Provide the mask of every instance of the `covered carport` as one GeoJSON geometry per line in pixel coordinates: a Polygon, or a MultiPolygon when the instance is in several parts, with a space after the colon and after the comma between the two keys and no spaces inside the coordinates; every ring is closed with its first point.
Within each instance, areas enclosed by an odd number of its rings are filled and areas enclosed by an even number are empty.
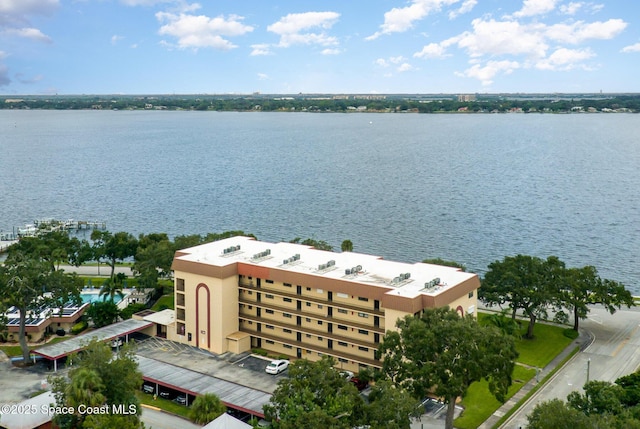
{"type": "Polygon", "coordinates": [[[31,353],[41,356],[53,362],[54,372],[57,371],[57,363],[58,359],[68,356],[69,354],[83,350],[92,339],[99,341],[109,341],[115,338],[124,337],[128,343],[130,334],[148,329],[154,325],[152,322],[130,319],[124,321],[109,325],[74,337],[62,342],[51,344],[32,350],[31,353]]]}
{"type": "Polygon", "coordinates": [[[139,367],[145,381],[181,392],[189,395],[196,396],[211,393],[216,394],[226,406],[240,410],[252,415],[262,418],[264,417],[263,406],[268,403],[272,395],[269,393],[244,386],[185,368],[137,355],[139,367]]]}

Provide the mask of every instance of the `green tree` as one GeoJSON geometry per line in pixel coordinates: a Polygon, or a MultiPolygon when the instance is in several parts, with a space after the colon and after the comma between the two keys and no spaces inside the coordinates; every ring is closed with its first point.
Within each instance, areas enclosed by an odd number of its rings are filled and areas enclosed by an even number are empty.
{"type": "Polygon", "coordinates": [[[551,400],[537,404],[533,411],[527,417],[529,429],[595,429],[592,423],[587,416],[577,410],[569,407],[560,399],[553,399],[551,400]]]}
{"type": "Polygon", "coordinates": [[[106,326],[115,323],[120,315],[120,311],[117,306],[113,301],[103,301],[101,302],[93,302],[87,310],[86,313],[87,317],[91,320],[95,328],[106,326]]]}
{"type": "Polygon", "coordinates": [[[309,238],[303,240],[299,237],[297,237],[289,242],[293,243],[305,245],[313,247],[318,250],[333,251],[333,247],[326,242],[321,240],[317,240],[309,238]]]}
{"type": "Polygon", "coordinates": [[[36,254],[25,254],[13,251],[8,255],[4,265],[0,266],[0,293],[6,306],[15,306],[19,312],[19,340],[24,362],[28,361],[30,352],[26,339],[26,324],[27,316],[39,317],[41,309],[47,306],[54,309],[62,307],[66,301],[79,302],[80,298],[80,283],[71,276],[61,272],[53,272],[51,264],[36,254]]]}
{"type": "Polygon", "coordinates": [[[107,299],[112,302],[114,301],[116,296],[118,296],[122,299],[124,297],[123,288],[123,278],[121,275],[120,277],[116,276],[116,277],[109,278],[104,281],[101,287],[99,294],[105,302],[107,299]]]}
{"type": "Polygon", "coordinates": [[[453,267],[458,268],[462,271],[466,271],[466,267],[462,264],[459,263],[455,261],[445,260],[441,258],[430,258],[422,261],[423,263],[430,264],[445,266],[453,267]]]}
{"type": "Polygon", "coordinates": [[[353,245],[352,241],[347,239],[348,240],[344,240],[341,244],[341,248],[342,252],[352,252],[353,250],[353,245]]]}
{"type": "Polygon", "coordinates": [[[501,261],[495,261],[489,264],[489,269],[482,282],[482,286],[479,290],[479,297],[489,307],[496,305],[501,306],[507,303],[511,306],[513,320],[518,310],[522,310],[529,320],[526,338],[533,339],[533,330],[537,319],[541,317],[547,317],[549,307],[558,302],[558,284],[563,281],[564,271],[564,264],[556,256],[551,256],[545,260],[535,257],[523,255],[517,255],[513,257],[506,257],[501,261]]]}
{"type": "Polygon", "coordinates": [[[99,261],[104,258],[111,268],[111,272],[110,276],[112,280],[115,275],[115,266],[117,261],[122,261],[127,258],[134,256],[137,250],[138,242],[136,238],[129,233],[123,232],[118,232],[113,234],[108,231],[94,230],[91,235],[91,239],[94,243],[94,257],[99,261]]]}
{"type": "Polygon", "coordinates": [[[290,376],[280,380],[268,404],[264,405],[265,417],[272,422],[274,429],[291,429],[305,427],[311,422],[318,427],[350,428],[358,424],[362,420],[364,403],[354,385],[346,380],[334,367],[335,361],[330,357],[324,356],[320,361],[312,362],[302,358],[291,364],[288,371],[290,376]]]}
{"type": "Polygon", "coordinates": [[[138,284],[140,288],[156,288],[160,276],[168,276],[171,272],[171,266],[176,249],[165,234],[150,234],[145,236],[141,234],[138,240],[139,244],[135,256],[133,270],[139,280],[138,284]]]}
{"type": "Polygon", "coordinates": [[[219,397],[212,393],[208,393],[198,396],[194,401],[189,412],[191,420],[198,424],[206,424],[214,420],[221,415],[226,412],[226,406],[220,401],[219,397]]]}
{"type": "MultiPolygon", "coordinates": [[[[595,267],[591,266],[587,266],[580,268],[571,268],[566,270],[563,283],[559,283],[560,292],[559,304],[566,308],[573,313],[574,324],[573,329],[577,331],[579,327],[579,319],[585,319],[590,311],[591,305],[596,304],[601,304],[612,314],[623,305],[630,307],[634,305],[634,301],[632,295],[621,283],[611,280],[600,278],[595,267]]],[[[561,312],[558,312],[560,316],[565,315],[561,312]]]]}
{"type": "Polygon", "coordinates": [[[511,384],[511,376],[514,366],[514,360],[517,356],[513,339],[491,326],[480,326],[472,316],[460,317],[457,312],[448,308],[426,309],[421,317],[408,316],[397,321],[397,331],[388,331],[380,346],[380,352],[383,357],[383,373],[399,386],[410,391],[414,398],[424,398],[430,391],[441,397],[447,404],[446,429],[452,429],[456,398],[464,396],[472,383],[484,379],[488,380],[490,390],[498,400],[504,401],[508,388],[511,384]]]}
{"type": "Polygon", "coordinates": [[[138,369],[138,365],[135,356],[135,348],[132,343],[128,343],[121,347],[115,358],[109,345],[93,338],[86,346],[82,353],[69,356],[69,360],[74,363],[68,373],[68,378],[64,376],[50,377],[52,388],[58,406],[71,406],[79,400],[94,402],[111,406],[115,405],[123,407],[127,410],[136,410],[136,414],[124,415],[116,415],[110,414],[95,418],[84,415],[76,415],[71,419],[68,414],[56,415],[53,422],[62,429],[80,427],[100,428],[104,427],[123,428],[136,428],[142,426],[138,416],[141,410],[136,394],[142,384],[142,375],[138,369]]]}
{"type": "Polygon", "coordinates": [[[609,414],[618,415],[622,413],[624,409],[622,401],[624,394],[624,390],[621,386],[608,382],[595,380],[589,382],[584,385],[584,394],[575,391],[570,393],[567,398],[568,405],[572,408],[579,411],[587,416],[595,414],[609,414]]]}
{"type": "Polygon", "coordinates": [[[419,407],[421,402],[415,399],[405,390],[395,386],[389,380],[381,380],[373,386],[368,398],[368,403],[366,407],[364,423],[372,429],[406,429],[410,427],[411,417],[418,417],[422,412],[419,407]]]}

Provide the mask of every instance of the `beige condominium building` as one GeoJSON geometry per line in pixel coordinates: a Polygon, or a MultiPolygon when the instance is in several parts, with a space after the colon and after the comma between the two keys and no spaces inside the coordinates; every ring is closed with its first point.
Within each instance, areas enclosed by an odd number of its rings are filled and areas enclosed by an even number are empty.
{"type": "Polygon", "coordinates": [[[175,286],[176,322],[167,332],[167,338],[220,354],[226,352],[241,353],[257,347],[266,350],[272,354],[317,360],[323,355],[333,356],[341,368],[356,372],[361,368],[380,365],[377,349],[386,331],[394,329],[397,319],[409,314],[418,314],[425,308],[448,306],[463,315],[475,313],[479,283],[477,275],[449,267],[420,263],[413,264],[388,261],[376,256],[349,252],[337,253],[319,250],[300,244],[263,242],[247,237],[234,237],[193,247],[176,252],[173,263],[175,286]]]}

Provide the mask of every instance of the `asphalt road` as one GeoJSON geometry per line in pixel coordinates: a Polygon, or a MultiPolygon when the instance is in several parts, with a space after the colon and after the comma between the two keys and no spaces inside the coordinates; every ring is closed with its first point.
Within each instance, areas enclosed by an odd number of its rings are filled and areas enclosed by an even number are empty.
{"type": "Polygon", "coordinates": [[[501,427],[510,429],[517,428],[525,428],[527,421],[526,417],[535,407],[539,403],[556,398],[565,400],[572,391],[582,391],[582,386],[589,380],[615,381],[619,377],[632,373],[640,367],[640,310],[635,308],[619,310],[611,316],[601,305],[593,308],[587,320],[581,321],[581,328],[593,335],[593,341],[584,351],[580,352],[542,388],[501,427]]]}

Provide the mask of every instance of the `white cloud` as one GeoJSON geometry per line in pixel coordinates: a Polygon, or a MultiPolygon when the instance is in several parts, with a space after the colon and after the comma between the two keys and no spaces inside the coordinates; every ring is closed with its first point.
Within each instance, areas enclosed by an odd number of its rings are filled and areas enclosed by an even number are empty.
{"type": "Polygon", "coordinates": [[[411,64],[407,63],[402,63],[401,65],[397,67],[397,71],[403,73],[401,72],[405,72],[415,70],[415,69],[411,64]]]}
{"type": "Polygon", "coordinates": [[[621,52],[626,53],[631,53],[640,52],[640,42],[632,45],[627,46],[622,49],[621,52]]]}
{"type": "Polygon", "coordinates": [[[584,2],[570,2],[569,4],[560,6],[560,12],[567,15],[573,15],[577,13],[584,5],[584,2]]]}
{"type": "Polygon", "coordinates": [[[242,24],[243,17],[235,15],[231,15],[227,17],[219,16],[212,18],[203,15],[175,14],[164,12],[158,12],[155,17],[161,22],[167,22],[159,30],[159,34],[172,36],[178,39],[177,46],[182,49],[212,48],[222,50],[228,50],[238,47],[223,37],[240,36],[253,31],[253,27],[242,24]]]}
{"type": "Polygon", "coordinates": [[[270,55],[273,53],[270,49],[270,45],[268,44],[254,44],[252,45],[251,46],[252,50],[250,54],[252,56],[261,56],[270,55]]]}
{"type": "Polygon", "coordinates": [[[389,57],[389,62],[390,62],[394,64],[398,64],[405,60],[406,59],[402,56],[397,56],[395,57],[389,57]]]}
{"type": "MultiPolygon", "coordinates": [[[[441,10],[442,6],[449,6],[457,3],[461,0],[412,0],[409,6],[398,8],[394,8],[384,14],[384,22],[380,27],[379,31],[370,36],[366,37],[366,40],[373,40],[382,35],[400,32],[404,32],[412,28],[415,22],[424,18],[432,12],[436,12],[441,10]]],[[[475,5],[474,0],[467,0],[464,4],[473,3],[471,6],[475,5]]]]}
{"type": "Polygon", "coordinates": [[[113,35],[111,38],[111,43],[112,45],[116,45],[119,41],[124,39],[124,37],[119,35],[113,35]]]}
{"type": "Polygon", "coordinates": [[[338,44],[338,38],[327,35],[324,30],[328,30],[333,26],[340,16],[340,14],[335,12],[306,12],[300,13],[289,14],[283,17],[278,21],[268,26],[267,30],[280,36],[279,47],[287,47],[298,44],[306,45],[315,44],[323,46],[334,46],[338,44]],[[320,29],[320,32],[304,32],[316,28],[320,29]]]}
{"type": "Polygon", "coordinates": [[[558,1],[559,0],[524,0],[522,9],[518,11],[513,14],[514,17],[525,17],[539,15],[544,14],[550,12],[554,10],[558,1]]]}
{"type": "Polygon", "coordinates": [[[492,85],[494,77],[500,73],[505,74],[510,74],[516,69],[520,68],[520,63],[513,61],[504,60],[502,61],[489,61],[483,67],[479,64],[475,64],[471,67],[462,73],[456,73],[457,75],[467,77],[475,78],[481,81],[482,85],[485,86],[492,85]]]}
{"type": "Polygon", "coordinates": [[[449,19],[454,19],[460,15],[468,13],[477,5],[477,0],[465,0],[459,9],[449,12],[449,19]]]}
{"type": "Polygon", "coordinates": [[[559,42],[573,44],[578,44],[590,39],[605,40],[611,39],[619,34],[629,25],[621,19],[610,19],[604,22],[600,21],[589,23],[579,21],[567,24],[562,23],[549,26],[545,31],[546,37],[559,42]]]}
{"type": "Polygon", "coordinates": [[[431,43],[424,46],[421,51],[414,53],[412,57],[419,58],[442,58],[448,56],[446,53],[446,48],[441,42],[440,44],[436,43],[431,43]]]}
{"type": "Polygon", "coordinates": [[[341,50],[339,49],[332,48],[328,48],[321,51],[322,56],[323,55],[337,55],[341,53],[341,50]]]}
{"type": "Polygon", "coordinates": [[[52,39],[48,36],[42,33],[39,29],[33,28],[8,28],[1,33],[10,36],[19,37],[29,39],[35,41],[46,43],[51,43],[52,39]]]}
{"type": "Polygon", "coordinates": [[[456,43],[461,49],[465,49],[471,57],[480,57],[486,55],[496,56],[501,55],[521,55],[537,57],[544,57],[548,46],[544,39],[540,26],[535,24],[529,25],[523,25],[516,21],[501,21],[476,19],[472,21],[473,31],[464,33],[457,37],[450,39],[450,43],[456,43]]]}
{"type": "Polygon", "coordinates": [[[4,14],[16,17],[22,17],[28,15],[48,15],[54,12],[60,4],[59,0],[2,0],[0,3],[0,14],[4,14]]]}
{"type": "Polygon", "coordinates": [[[381,58],[380,58],[375,61],[375,64],[381,67],[388,67],[389,65],[389,64],[385,59],[381,58]]]}
{"type": "Polygon", "coordinates": [[[262,81],[270,79],[269,78],[269,76],[267,74],[263,73],[258,73],[257,75],[258,79],[262,81]]]}
{"type": "Polygon", "coordinates": [[[575,49],[559,48],[546,58],[540,61],[536,64],[536,68],[543,70],[564,70],[562,71],[570,70],[578,66],[584,60],[594,57],[595,55],[589,48],[583,49],[575,49]]]}

